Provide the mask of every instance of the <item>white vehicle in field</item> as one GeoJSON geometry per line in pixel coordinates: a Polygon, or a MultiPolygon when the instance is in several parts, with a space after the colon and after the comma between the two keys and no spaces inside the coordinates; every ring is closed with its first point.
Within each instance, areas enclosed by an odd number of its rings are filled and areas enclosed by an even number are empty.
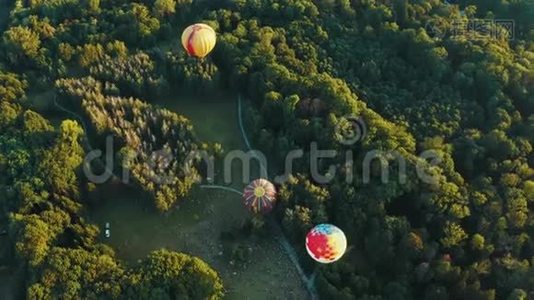
{"type": "Polygon", "coordinates": [[[106,222],[105,227],[105,237],[108,238],[109,238],[111,234],[110,229],[110,223],[108,222],[106,222]]]}

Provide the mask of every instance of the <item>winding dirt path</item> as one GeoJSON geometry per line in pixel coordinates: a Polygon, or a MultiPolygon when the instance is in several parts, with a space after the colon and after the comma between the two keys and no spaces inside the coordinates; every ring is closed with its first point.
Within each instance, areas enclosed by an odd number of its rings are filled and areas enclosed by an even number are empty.
{"type": "MultiPolygon", "coordinates": [[[[290,259],[302,280],[312,299],[319,299],[315,286],[314,273],[308,278],[302,268],[299,262],[296,252],[290,243],[277,222],[273,219],[269,219],[270,226],[273,228],[277,235],[275,237],[281,245],[290,259]]],[[[253,150],[249,141],[246,134],[243,123],[242,111],[242,107],[241,96],[238,96],[238,117],[239,125],[242,135],[244,141],[249,151],[253,151],[253,150]]],[[[261,170],[266,172],[266,168],[261,160],[259,159],[261,170]]]]}

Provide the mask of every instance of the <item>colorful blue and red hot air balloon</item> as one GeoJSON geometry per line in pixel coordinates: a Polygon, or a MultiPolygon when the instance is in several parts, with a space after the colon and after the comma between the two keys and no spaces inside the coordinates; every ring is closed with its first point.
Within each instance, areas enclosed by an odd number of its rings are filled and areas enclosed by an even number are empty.
{"type": "Polygon", "coordinates": [[[346,251],[347,245],[347,241],[345,235],[342,230],[335,226],[330,224],[319,224],[310,230],[306,237],[306,249],[311,257],[318,262],[323,263],[331,263],[340,259],[346,251]]]}

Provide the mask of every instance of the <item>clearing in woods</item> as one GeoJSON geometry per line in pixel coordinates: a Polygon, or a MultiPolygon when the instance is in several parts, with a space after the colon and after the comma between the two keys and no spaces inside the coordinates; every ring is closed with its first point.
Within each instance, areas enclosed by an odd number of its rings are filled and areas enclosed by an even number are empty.
{"type": "MultiPolygon", "coordinates": [[[[99,187],[93,197],[100,200],[90,210],[90,219],[104,229],[106,223],[110,223],[111,237],[102,239],[116,250],[117,256],[130,264],[134,264],[153,250],[166,248],[191,254],[200,257],[218,271],[224,281],[228,299],[261,299],[268,295],[270,299],[306,299],[308,295],[294,266],[275,237],[257,238],[238,238],[239,252],[248,258],[242,265],[233,260],[232,249],[236,247],[236,243],[229,243],[221,241],[221,233],[240,228],[251,216],[242,203],[240,194],[222,190],[196,188],[189,198],[180,203],[178,208],[164,215],[158,213],[150,202],[144,198],[135,188],[116,182],[99,187]]],[[[245,149],[238,125],[236,95],[217,94],[203,97],[184,95],[175,96],[171,98],[158,100],[156,104],[188,117],[192,122],[200,141],[221,143],[225,151],[245,149]]],[[[234,163],[232,169],[232,182],[229,186],[240,191],[244,188],[240,163],[234,163]]],[[[257,178],[259,166],[254,166],[252,178],[257,178]]],[[[222,177],[220,170],[216,181],[222,177]]]]}

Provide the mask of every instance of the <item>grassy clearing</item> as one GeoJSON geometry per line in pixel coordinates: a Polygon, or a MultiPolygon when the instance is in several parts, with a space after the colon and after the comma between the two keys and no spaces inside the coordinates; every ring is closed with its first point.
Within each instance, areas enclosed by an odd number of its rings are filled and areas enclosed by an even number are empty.
{"type": "MultiPolygon", "coordinates": [[[[0,299],[4,300],[19,299],[23,299],[24,292],[22,291],[23,287],[22,285],[24,276],[22,268],[17,268],[13,266],[4,265],[0,265],[0,299]]],[[[4,243],[8,239],[4,238],[4,239],[0,238],[0,243],[4,243]]]]}
{"type": "Polygon", "coordinates": [[[0,0],[0,31],[2,32],[4,31],[8,21],[11,3],[11,1],[9,0],[0,0]]]}
{"type": "MultiPolygon", "coordinates": [[[[217,190],[195,189],[190,197],[181,203],[179,208],[163,216],[155,211],[151,204],[135,189],[116,183],[111,183],[100,187],[93,196],[101,201],[90,210],[90,219],[102,228],[108,221],[111,226],[111,238],[102,240],[115,249],[119,257],[130,264],[134,264],[153,250],[161,248],[168,248],[201,257],[220,273],[228,290],[228,299],[302,299],[308,296],[291,262],[274,238],[259,239],[255,238],[239,239],[240,248],[251,258],[242,264],[232,261],[231,252],[221,241],[221,233],[239,228],[250,218],[250,214],[243,207],[240,196],[234,193],[217,190]]],[[[209,97],[190,97],[186,95],[180,95],[167,99],[158,99],[157,104],[184,115],[190,118],[200,139],[204,141],[221,143],[226,151],[244,149],[237,121],[235,96],[222,94],[209,97]]],[[[235,163],[232,169],[233,181],[229,185],[239,190],[244,187],[241,178],[241,166],[235,163]]]]}

